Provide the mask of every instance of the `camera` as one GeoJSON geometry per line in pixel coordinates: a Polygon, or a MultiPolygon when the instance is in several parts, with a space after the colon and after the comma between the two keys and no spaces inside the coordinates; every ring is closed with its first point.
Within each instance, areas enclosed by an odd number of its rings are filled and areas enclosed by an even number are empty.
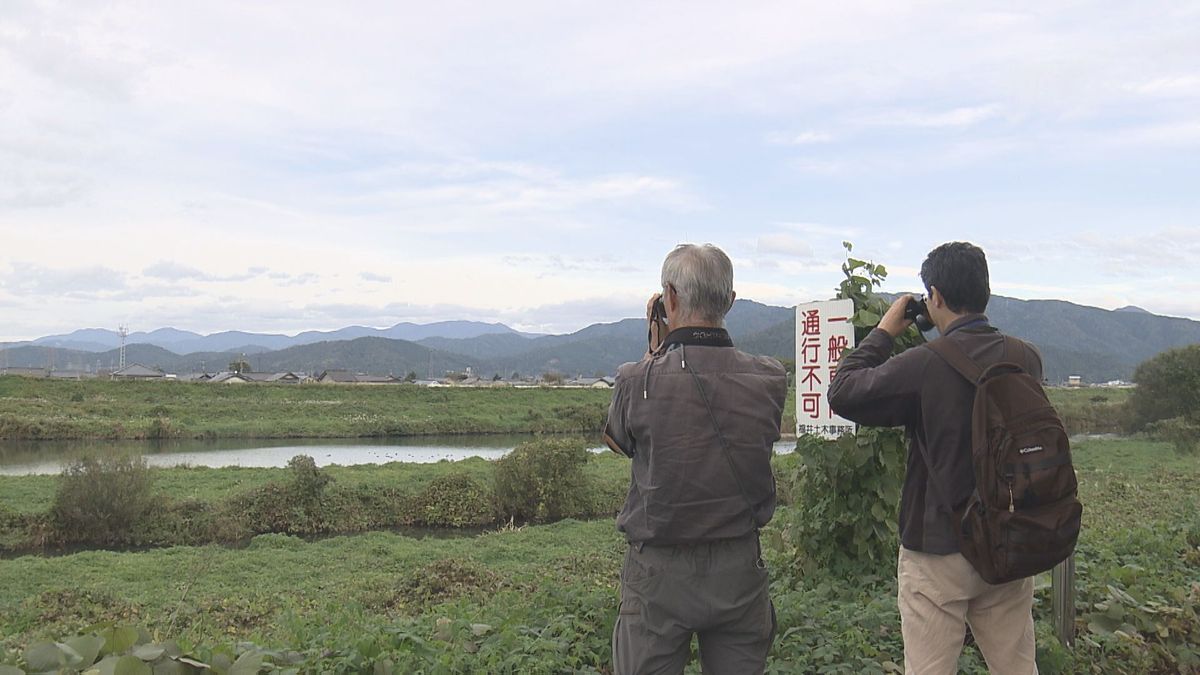
{"type": "Polygon", "coordinates": [[[905,308],[904,318],[913,321],[919,330],[923,332],[927,332],[933,330],[935,326],[928,317],[928,308],[924,295],[919,298],[910,297],[908,303],[905,308]]]}
{"type": "Polygon", "coordinates": [[[654,303],[651,314],[651,320],[656,321],[660,321],[665,324],[667,321],[665,306],[661,297],[659,297],[654,303]]]}

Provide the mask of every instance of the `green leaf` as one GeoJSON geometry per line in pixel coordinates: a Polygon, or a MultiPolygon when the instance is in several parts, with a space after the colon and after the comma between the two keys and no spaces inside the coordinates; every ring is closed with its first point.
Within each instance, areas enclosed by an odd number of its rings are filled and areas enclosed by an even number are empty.
{"type": "Polygon", "coordinates": [[[133,649],[132,654],[141,660],[151,662],[156,660],[163,656],[166,652],[164,647],[157,645],[139,645],[133,649]]]}
{"type": "Polygon", "coordinates": [[[82,635],[67,640],[64,642],[80,655],[82,667],[86,667],[94,664],[105,642],[104,638],[94,635],[82,635]]]}
{"type": "Polygon", "coordinates": [[[121,655],[129,651],[138,641],[139,634],[136,629],[129,627],[114,627],[101,632],[101,637],[105,639],[105,643],[102,649],[102,653],[106,655],[110,654],[121,655]]]}
{"type": "Polygon", "coordinates": [[[56,671],[67,664],[67,656],[57,645],[50,643],[38,643],[26,649],[23,655],[30,670],[35,672],[56,671]]]}
{"type": "Polygon", "coordinates": [[[186,675],[191,672],[188,666],[172,659],[166,659],[153,666],[153,675],[186,675]]]}
{"type": "Polygon", "coordinates": [[[102,659],[100,662],[96,663],[92,669],[88,671],[89,673],[94,672],[100,675],[114,675],[116,666],[120,659],[118,656],[109,655],[102,659]]]}
{"type": "Polygon", "coordinates": [[[0,665],[0,675],[26,675],[24,671],[20,669],[13,666],[5,665],[0,665]]]}
{"type": "MultiPolygon", "coordinates": [[[[84,659],[75,649],[68,644],[60,642],[55,644],[64,654],[66,658],[66,666],[71,669],[76,669],[84,665],[84,659]]],[[[89,661],[86,665],[90,665],[89,661]]]]}
{"type": "Polygon", "coordinates": [[[139,658],[131,654],[123,656],[116,662],[114,670],[114,675],[153,675],[152,669],[144,662],[139,658]]]}
{"type": "Polygon", "coordinates": [[[229,671],[229,675],[255,675],[261,669],[263,662],[263,654],[260,652],[246,652],[234,662],[229,671]]]}

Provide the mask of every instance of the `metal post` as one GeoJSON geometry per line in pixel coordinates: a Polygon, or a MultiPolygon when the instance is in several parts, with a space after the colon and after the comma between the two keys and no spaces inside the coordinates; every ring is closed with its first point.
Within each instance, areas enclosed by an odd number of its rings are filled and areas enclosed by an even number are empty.
{"type": "Polygon", "coordinates": [[[1068,648],[1072,648],[1075,638],[1075,623],[1076,617],[1075,594],[1075,572],[1074,553],[1052,569],[1052,598],[1053,620],[1055,631],[1061,643],[1068,648]]]}

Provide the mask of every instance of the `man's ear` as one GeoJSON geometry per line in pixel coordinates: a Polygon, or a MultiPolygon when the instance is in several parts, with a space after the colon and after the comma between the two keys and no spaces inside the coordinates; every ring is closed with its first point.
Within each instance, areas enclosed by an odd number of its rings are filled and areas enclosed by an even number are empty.
{"type": "Polygon", "coordinates": [[[664,292],[662,298],[664,305],[672,314],[676,313],[678,309],[678,295],[673,285],[669,284],[664,288],[664,292]]]}
{"type": "Polygon", "coordinates": [[[731,296],[729,306],[729,308],[727,308],[727,311],[732,308],[736,301],[736,291],[731,291],[731,296]]]}
{"type": "Polygon", "coordinates": [[[944,297],[942,295],[934,285],[929,288],[929,293],[928,303],[940,309],[945,307],[944,297]]]}

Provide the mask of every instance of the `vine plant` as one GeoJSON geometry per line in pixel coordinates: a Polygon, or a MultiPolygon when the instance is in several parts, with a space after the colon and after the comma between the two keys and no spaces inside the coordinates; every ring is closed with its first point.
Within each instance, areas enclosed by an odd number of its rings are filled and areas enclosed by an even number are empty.
{"type": "MultiPolygon", "coordinates": [[[[846,434],[834,441],[806,434],[797,439],[797,463],[782,477],[791,487],[794,503],[782,525],[779,543],[789,564],[807,574],[823,569],[838,574],[882,573],[897,551],[897,517],[905,460],[905,442],[903,429],[859,427],[856,434],[846,434]]],[[[876,327],[891,302],[876,291],[888,275],[885,266],[853,257],[851,242],[843,242],[848,258],[842,266],[844,277],[837,290],[837,299],[852,299],[856,342],[862,339],[876,327]]],[[[925,341],[920,332],[911,326],[895,340],[895,354],[925,341]]]]}

